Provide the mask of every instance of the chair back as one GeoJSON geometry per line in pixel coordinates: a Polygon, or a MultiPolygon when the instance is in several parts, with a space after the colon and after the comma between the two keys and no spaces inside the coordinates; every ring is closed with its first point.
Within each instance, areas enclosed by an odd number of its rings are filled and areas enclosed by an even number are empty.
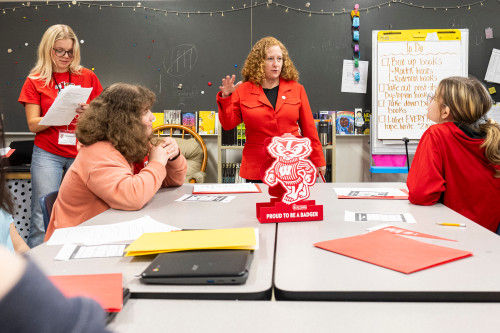
{"type": "Polygon", "coordinates": [[[54,203],[56,200],[58,195],[58,191],[54,191],[47,194],[41,197],[39,200],[42,212],[44,225],[45,226],[45,230],[47,230],[49,222],[50,222],[51,214],[54,203]]]}
{"type": "MultiPolygon", "coordinates": [[[[153,132],[158,134],[158,138],[162,130],[163,132],[171,137],[173,137],[174,132],[180,131],[180,139],[185,139],[186,133],[190,134],[198,143],[203,153],[203,157],[200,169],[201,172],[204,173],[206,169],[208,157],[207,148],[205,143],[202,137],[197,133],[190,128],[179,124],[163,124],[153,128],[153,132]]],[[[194,183],[194,180],[189,181],[194,183]]]]}

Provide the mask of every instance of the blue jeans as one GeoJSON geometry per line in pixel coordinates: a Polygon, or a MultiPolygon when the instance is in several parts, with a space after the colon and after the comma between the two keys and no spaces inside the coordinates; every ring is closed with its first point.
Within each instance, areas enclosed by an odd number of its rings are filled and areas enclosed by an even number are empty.
{"type": "Polygon", "coordinates": [[[64,174],[69,168],[73,162],[75,158],[68,158],[59,156],[48,152],[34,145],[31,166],[32,191],[31,198],[31,216],[28,240],[28,246],[32,248],[42,243],[45,236],[45,229],[39,199],[44,195],[58,190],[64,174]]]}

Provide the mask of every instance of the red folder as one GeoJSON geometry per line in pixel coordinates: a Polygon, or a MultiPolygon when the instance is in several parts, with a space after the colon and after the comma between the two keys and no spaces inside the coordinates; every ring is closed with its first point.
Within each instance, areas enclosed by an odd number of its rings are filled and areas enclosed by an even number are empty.
{"type": "Polygon", "coordinates": [[[378,230],[366,234],[320,242],[313,245],[320,248],[356,259],[401,272],[408,274],[439,265],[467,257],[472,256],[471,252],[430,244],[399,236],[383,230],[378,230]]]}
{"type": "Polygon", "coordinates": [[[100,304],[103,309],[109,312],[117,312],[121,310],[123,306],[122,273],[117,274],[102,274],[80,275],[50,276],[49,278],[66,297],[86,297],[91,298],[100,304]]]}

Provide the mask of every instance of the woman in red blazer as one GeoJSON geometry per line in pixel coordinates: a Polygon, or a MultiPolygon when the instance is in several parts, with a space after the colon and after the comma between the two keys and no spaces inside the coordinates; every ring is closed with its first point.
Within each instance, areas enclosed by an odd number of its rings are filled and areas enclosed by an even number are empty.
{"type": "Polygon", "coordinates": [[[292,62],[284,45],[274,37],[265,37],[258,41],[253,47],[245,62],[242,72],[243,80],[235,84],[235,75],[223,77],[217,99],[220,123],[225,130],[229,130],[244,122],[246,131],[246,141],[244,146],[240,172],[240,176],[251,182],[261,182],[260,171],[261,167],[266,158],[264,143],[265,139],[290,133],[298,137],[306,137],[310,139],[313,150],[309,158],[323,175],[326,170],[326,164],[307,96],[303,86],[297,83],[299,74],[292,62]]]}

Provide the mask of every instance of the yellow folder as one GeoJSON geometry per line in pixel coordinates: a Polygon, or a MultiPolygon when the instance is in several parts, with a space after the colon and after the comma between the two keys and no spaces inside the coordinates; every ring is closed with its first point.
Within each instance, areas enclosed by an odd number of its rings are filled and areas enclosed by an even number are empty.
{"type": "Polygon", "coordinates": [[[136,256],[179,251],[207,249],[254,249],[256,245],[256,237],[254,228],[235,228],[233,229],[192,230],[188,231],[181,231],[154,233],[146,233],[142,235],[125,249],[127,253],[126,256],[136,256]]]}

